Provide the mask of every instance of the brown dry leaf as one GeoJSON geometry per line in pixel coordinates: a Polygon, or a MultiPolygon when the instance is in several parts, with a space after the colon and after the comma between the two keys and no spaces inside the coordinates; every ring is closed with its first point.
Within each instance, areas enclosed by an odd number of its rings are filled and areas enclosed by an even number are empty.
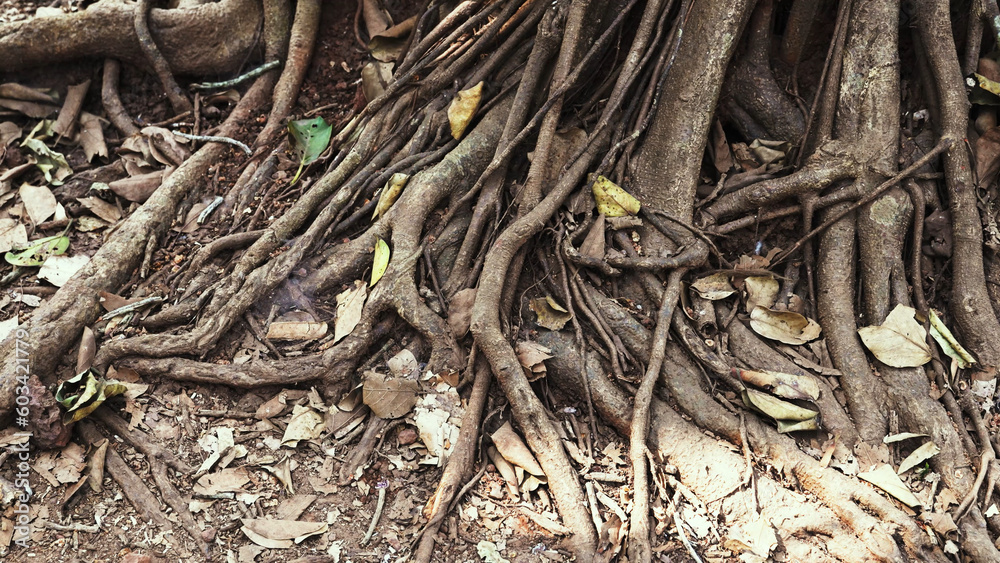
{"type": "Polygon", "coordinates": [[[729,275],[725,273],[716,273],[705,277],[700,278],[691,284],[691,288],[693,289],[703,298],[711,301],[723,299],[732,295],[736,292],[729,280],[729,275]]]}
{"type": "Polygon", "coordinates": [[[458,92],[448,109],[448,115],[452,136],[457,140],[461,139],[479,107],[482,96],[483,82],[481,81],[470,88],[458,92]]]}
{"type": "Polygon", "coordinates": [[[499,453],[495,447],[491,446],[487,448],[487,455],[507,484],[508,492],[515,498],[519,498],[519,483],[513,466],[499,453]]]}
{"type": "Polygon", "coordinates": [[[553,331],[560,331],[573,316],[550,296],[542,298],[532,299],[529,304],[529,308],[536,313],[538,325],[553,331]]]}
{"type": "Polygon", "coordinates": [[[519,361],[524,368],[529,381],[533,381],[545,376],[546,372],[544,361],[545,360],[553,357],[550,349],[536,342],[530,341],[521,341],[516,344],[515,351],[519,361]]]}
{"type": "Polygon", "coordinates": [[[106,452],[108,447],[109,441],[105,439],[98,443],[96,449],[91,453],[88,463],[88,482],[92,490],[98,493],[102,492],[102,485],[104,473],[106,452]]]}
{"type": "Polygon", "coordinates": [[[943,536],[948,536],[953,534],[957,534],[958,528],[951,515],[946,512],[941,513],[935,512],[925,512],[921,515],[921,519],[931,525],[937,532],[943,536]]]}
{"type": "Polygon", "coordinates": [[[226,492],[243,492],[242,487],[251,481],[246,467],[237,467],[235,468],[228,468],[219,472],[205,475],[198,479],[192,489],[195,494],[210,496],[226,492]]]}
{"type": "Polygon", "coordinates": [[[502,456],[509,462],[538,477],[544,476],[542,469],[528,448],[511,426],[510,422],[508,421],[490,436],[502,456]]]}
{"type": "Polygon", "coordinates": [[[772,308],[776,302],[779,290],[779,284],[772,276],[749,276],[744,281],[744,288],[746,292],[746,311],[751,312],[758,306],[768,309],[772,308]]]}
{"type": "Polygon", "coordinates": [[[363,393],[363,402],[369,406],[375,415],[385,419],[392,419],[404,416],[410,412],[416,403],[419,389],[418,382],[410,379],[393,378],[373,371],[366,371],[364,380],[363,393]]]}
{"type": "Polygon", "coordinates": [[[932,441],[928,441],[916,449],[900,463],[899,469],[897,470],[897,474],[902,474],[911,469],[919,465],[928,459],[940,453],[940,448],[932,441]]]}
{"type": "Polygon", "coordinates": [[[324,522],[316,522],[289,520],[252,519],[243,518],[241,531],[252,541],[258,545],[273,549],[285,549],[290,548],[310,537],[325,533],[328,529],[328,525],[324,522]]]}
{"type": "Polygon", "coordinates": [[[819,397],[819,387],[814,378],[810,377],[763,370],[744,370],[734,367],[731,371],[743,381],[759,387],[765,388],[782,397],[792,399],[816,401],[819,397]]]}
{"type": "Polygon", "coordinates": [[[34,88],[15,83],[4,83],[0,85],[0,97],[7,98],[44,103],[55,104],[57,100],[41,89],[34,88]]]}
{"type": "Polygon", "coordinates": [[[582,256],[588,257],[599,260],[603,260],[605,253],[605,225],[606,223],[604,214],[599,214],[589,231],[580,247],[579,251],[582,256]]]}
{"type": "Polygon", "coordinates": [[[286,499],[281,502],[276,509],[276,514],[279,520],[297,520],[301,515],[318,497],[317,495],[299,494],[286,499]]]}
{"type": "Polygon", "coordinates": [[[720,174],[728,172],[734,165],[733,157],[720,120],[716,119],[713,125],[713,137],[714,157],[713,162],[716,169],[720,174]]]}
{"type": "Polygon", "coordinates": [[[109,312],[138,301],[138,299],[126,299],[120,296],[102,290],[99,294],[99,301],[103,309],[109,312]]]}
{"type": "Polygon", "coordinates": [[[116,180],[108,184],[109,188],[116,194],[129,201],[140,203],[144,203],[161,184],[164,179],[164,171],[158,170],[156,171],[137,175],[127,178],[116,180]]]}
{"type": "Polygon", "coordinates": [[[770,339],[793,345],[800,345],[815,339],[821,334],[821,326],[813,320],[796,313],[785,311],[775,311],[761,307],[756,307],[750,312],[750,327],[758,334],[770,339]]]}
{"type": "MultiPolygon", "coordinates": [[[[89,326],[85,326],[82,331],[75,373],[81,373],[91,367],[96,353],[96,338],[93,331],[89,326]]],[[[109,368],[107,375],[109,379],[115,378],[109,368]]]]}
{"type": "Polygon", "coordinates": [[[406,46],[408,38],[414,27],[418,16],[414,16],[398,24],[392,26],[378,33],[372,34],[368,46],[373,58],[383,62],[391,62],[396,60],[406,46]]]}
{"type": "Polygon", "coordinates": [[[21,113],[29,118],[38,119],[45,118],[58,110],[57,106],[48,104],[5,98],[0,98],[0,107],[12,110],[21,113]]]}
{"type": "Polygon", "coordinates": [[[337,342],[352,332],[360,320],[367,294],[366,284],[360,280],[355,280],[354,287],[337,295],[337,310],[334,334],[334,342],[337,342]]]}
{"type": "Polygon", "coordinates": [[[0,252],[6,252],[16,248],[24,248],[28,242],[27,230],[23,224],[11,218],[0,218],[0,252]]]}
{"type": "Polygon", "coordinates": [[[55,123],[54,123],[51,130],[59,136],[68,137],[72,137],[75,132],[83,102],[91,82],[87,80],[80,84],[67,86],[67,92],[55,123]]]}
{"type": "Polygon", "coordinates": [[[99,198],[91,195],[90,197],[78,198],[79,202],[96,216],[113,225],[122,217],[121,212],[118,207],[99,198]]]}
{"type": "Polygon", "coordinates": [[[21,137],[23,133],[22,129],[14,123],[9,121],[0,122],[0,150],[21,137]]]}
{"type": "Polygon", "coordinates": [[[326,335],[328,328],[327,323],[323,322],[272,322],[269,326],[266,338],[273,340],[315,340],[321,338],[326,335]]]}
{"type": "Polygon", "coordinates": [[[891,456],[888,447],[884,444],[871,445],[860,441],[855,447],[855,454],[857,457],[859,465],[862,469],[868,470],[878,465],[887,464],[891,461],[891,456]]]}
{"type": "Polygon", "coordinates": [[[366,63],[362,68],[361,72],[362,86],[362,91],[367,101],[370,102],[383,94],[386,86],[392,80],[393,63],[375,61],[366,63]]]}
{"type": "Polygon", "coordinates": [[[291,471],[291,458],[286,455],[282,460],[275,464],[262,466],[266,470],[277,478],[282,485],[286,493],[290,495],[295,495],[295,491],[291,471]]]}
{"type": "Polygon", "coordinates": [[[77,255],[71,256],[58,255],[48,257],[39,269],[37,274],[39,278],[48,282],[57,287],[61,287],[67,283],[73,276],[89,262],[90,257],[85,255],[77,255]]]}
{"type": "Polygon", "coordinates": [[[299,441],[306,440],[313,440],[319,437],[325,428],[325,424],[324,417],[311,408],[303,405],[294,405],[291,419],[286,427],[281,441],[281,445],[293,448],[297,447],[299,441]]]}
{"type": "Polygon", "coordinates": [[[86,158],[88,162],[92,160],[94,156],[99,156],[103,158],[108,158],[108,149],[106,145],[100,120],[97,116],[83,111],[80,116],[80,127],[79,138],[86,158]]]}
{"type": "Polygon", "coordinates": [[[880,488],[901,502],[912,508],[921,505],[920,501],[914,496],[910,490],[897,475],[895,471],[888,465],[883,464],[871,471],[859,473],[858,477],[880,488]]]}
{"type": "Polygon", "coordinates": [[[477,292],[477,288],[467,288],[456,293],[451,299],[449,303],[448,318],[449,327],[453,335],[456,339],[460,339],[466,335],[470,329],[472,313],[472,308],[474,304],[477,292]]]}
{"type": "Polygon", "coordinates": [[[858,328],[859,335],[865,345],[879,361],[893,367],[916,367],[924,365],[931,359],[930,350],[926,340],[927,332],[915,318],[915,309],[898,303],[881,325],[858,328]]]}
{"type": "Polygon", "coordinates": [[[403,349],[387,361],[387,365],[393,377],[400,378],[416,378],[419,374],[419,365],[413,353],[407,349],[403,349]]]}
{"type": "Polygon", "coordinates": [[[34,186],[27,184],[23,184],[19,190],[19,194],[28,215],[33,224],[37,225],[43,222],[56,213],[58,203],[55,197],[49,188],[44,186],[34,186]]]}

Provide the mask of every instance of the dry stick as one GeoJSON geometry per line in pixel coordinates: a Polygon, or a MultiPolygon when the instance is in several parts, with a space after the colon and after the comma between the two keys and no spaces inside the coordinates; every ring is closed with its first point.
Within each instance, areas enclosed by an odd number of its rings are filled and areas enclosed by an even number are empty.
{"type": "Polygon", "coordinates": [[[174,78],[169,65],[160,52],[150,33],[148,25],[148,17],[152,4],[152,0],[139,0],[135,6],[134,25],[140,48],[158,77],[173,108],[175,113],[192,111],[192,105],[174,78]]]}
{"type": "Polygon", "coordinates": [[[954,143],[954,139],[946,137],[941,139],[935,147],[929,152],[892,178],[884,182],[869,193],[850,206],[845,208],[828,219],[822,224],[809,232],[801,238],[788,250],[780,254],[771,264],[774,265],[784,261],[800,248],[807,241],[841,219],[848,214],[871,202],[887,190],[912,175],[918,170],[947,149],[954,143]]]}
{"type": "Polygon", "coordinates": [[[111,123],[125,136],[131,136],[137,134],[139,130],[127,113],[121,101],[118,91],[120,64],[116,59],[107,58],[104,62],[102,81],[102,104],[111,123]]]}
{"type": "Polygon", "coordinates": [[[629,561],[650,561],[652,557],[649,535],[649,498],[648,467],[646,455],[646,439],[648,435],[650,416],[650,410],[655,384],[658,379],[665,356],[671,318],[680,295],[681,279],[688,269],[683,267],[674,270],[670,273],[657,318],[657,323],[652,339],[650,356],[646,371],[636,394],[630,431],[630,447],[629,456],[633,472],[633,504],[630,515],[631,519],[629,530],[629,561]]]}
{"type": "MultiPolygon", "coordinates": [[[[470,398],[464,414],[458,439],[453,453],[449,459],[432,499],[430,516],[427,524],[421,532],[419,543],[414,552],[414,560],[420,563],[428,563],[432,558],[436,534],[448,512],[449,507],[460,500],[464,493],[455,494],[457,490],[467,478],[474,464],[482,418],[483,410],[486,404],[492,377],[488,366],[480,366],[476,373],[470,398]]],[[[483,469],[488,465],[483,462],[483,469]]]]}

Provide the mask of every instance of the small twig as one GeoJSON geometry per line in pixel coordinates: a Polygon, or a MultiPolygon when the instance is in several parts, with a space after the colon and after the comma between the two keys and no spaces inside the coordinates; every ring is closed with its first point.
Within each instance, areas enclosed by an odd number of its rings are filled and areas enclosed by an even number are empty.
{"type": "Polygon", "coordinates": [[[153,296],[128,305],[123,306],[108,312],[98,318],[98,321],[108,320],[115,317],[120,316],[140,310],[151,305],[163,302],[166,298],[159,296],[153,296]]]}
{"type": "Polygon", "coordinates": [[[703,563],[703,561],[698,554],[688,539],[684,531],[676,509],[676,504],[680,494],[679,490],[674,496],[670,509],[672,513],[675,526],[682,542],[694,560],[698,563],[703,563]]]}
{"type": "Polygon", "coordinates": [[[369,527],[364,537],[360,543],[361,546],[365,546],[370,540],[383,511],[388,484],[385,480],[377,482],[376,487],[378,490],[378,498],[375,512],[369,527]]]}
{"type": "Polygon", "coordinates": [[[90,526],[83,524],[75,523],[64,525],[49,521],[43,521],[43,526],[47,529],[58,531],[67,531],[87,533],[98,533],[101,529],[99,525],[90,526]]]}
{"type": "Polygon", "coordinates": [[[239,76],[229,80],[217,82],[194,83],[189,86],[190,89],[195,90],[222,89],[235,86],[247,80],[255,78],[281,65],[281,61],[275,60],[266,63],[239,76]]]}
{"type": "Polygon", "coordinates": [[[218,142],[228,144],[238,148],[248,156],[252,156],[252,151],[248,146],[240,141],[228,137],[205,135],[193,135],[174,130],[173,133],[184,138],[196,141],[207,142],[218,142]]]}

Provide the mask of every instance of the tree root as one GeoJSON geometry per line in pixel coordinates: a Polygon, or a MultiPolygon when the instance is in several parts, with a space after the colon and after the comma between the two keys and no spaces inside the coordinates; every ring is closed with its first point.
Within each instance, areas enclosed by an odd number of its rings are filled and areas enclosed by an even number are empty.
{"type": "MultiPolygon", "coordinates": [[[[108,0],[104,0],[72,14],[46,17],[0,25],[0,72],[9,72],[83,58],[112,58],[142,67],[147,64],[137,38],[134,22],[137,5],[108,0]]],[[[255,0],[224,0],[181,9],[154,9],[149,13],[151,35],[173,72],[183,75],[210,75],[236,71],[251,56],[257,39],[256,32],[261,20],[260,3],[255,0]]]]}

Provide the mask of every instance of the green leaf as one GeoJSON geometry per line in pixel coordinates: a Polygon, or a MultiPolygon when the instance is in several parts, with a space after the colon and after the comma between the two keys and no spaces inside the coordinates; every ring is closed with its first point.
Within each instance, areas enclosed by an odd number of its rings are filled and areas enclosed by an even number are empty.
{"type": "Polygon", "coordinates": [[[385,241],[379,238],[376,243],[372,273],[369,287],[373,286],[379,281],[386,271],[390,257],[390,249],[385,241]]]}
{"type": "Polygon", "coordinates": [[[33,241],[30,241],[29,245],[26,249],[16,252],[10,251],[5,254],[5,260],[12,265],[21,267],[38,266],[42,265],[49,256],[60,255],[65,253],[68,249],[70,245],[69,237],[62,235],[54,235],[33,241]]]}
{"type": "Polygon", "coordinates": [[[292,183],[298,179],[305,166],[315,161],[326,149],[330,142],[332,132],[332,128],[321,116],[311,119],[299,120],[290,122],[288,126],[295,150],[300,154],[300,164],[292,183]]]}
{"type": "Polygon", "coordinates": [[[964,349],[944,323],[934,309],[929,309],[930,333],[946,355],[956,360],[958,367],[964,369],[977,362],[968,351],[964,349]]]}
{"type": "Polygon", "coordinates": [[[60,153],[52,150],[40,140],[32,138],[27,138],[20,145],[26,148],[34,154],[34,162],[37,168],[42,171],[46,180],[49,184],[57,186],[63,184],[63,180],[72,174],[73,170],[68,164],[64,156],[60,153]]]}
{"type": "Polygon", "coordinates": [[[99,407],[107,398],[127,392],[127,387],[119,382],[102,378],[95,370],[89,369],[60,384],[55,393],[55,398],[67,411],[66,422],[76,422],[87,416],[99,407]]]}

